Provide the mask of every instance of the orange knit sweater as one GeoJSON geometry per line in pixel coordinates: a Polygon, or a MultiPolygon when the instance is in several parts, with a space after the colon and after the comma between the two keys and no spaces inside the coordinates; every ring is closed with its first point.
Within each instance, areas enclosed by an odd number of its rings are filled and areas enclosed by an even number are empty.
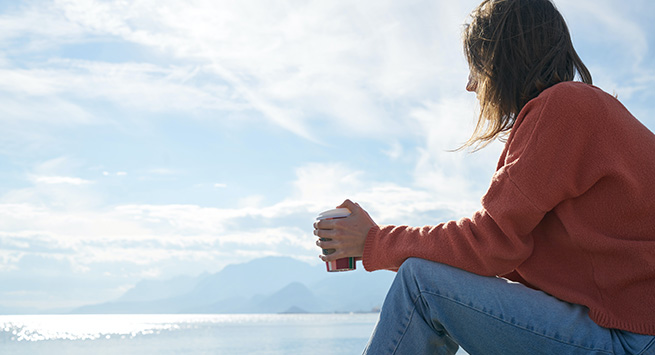
{"type": "Polygon", "coordinates": [[[562,82],[544,91],[522,109],[511,131],[488,191],[482,199],[482,209],[469,218],[426,227],[392,226],[372,227],[368,234],[362,262],[366,270],[388,269],[395,270],[409,257],[418,257],[444,263],[481,275],[502,275],[548,293],[562,300],[586,306],[590,309],[590,316],[598,325],[655,336],[655,135],[630,114],[616,99],[593,86],[577,82],[562,82]]]}

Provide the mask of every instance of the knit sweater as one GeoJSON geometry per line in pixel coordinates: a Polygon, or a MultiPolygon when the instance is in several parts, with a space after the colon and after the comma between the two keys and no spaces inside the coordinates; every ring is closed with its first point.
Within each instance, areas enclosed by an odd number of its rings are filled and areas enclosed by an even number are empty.
{"type": "Polygon", "coordinates": [[[593,86],[577,82],[563,82],[546,89],[522,109],[512,128],[489,188],[482,200],[482,208],[471,217],[426,227],[378,226],[369,229],[362,261],[366,270],[388,269],[396,271],[408,257],[418,257],[450,265],[484,276],[503,276],[543,291],[562,300],[588,307],[593,321],[603,327],[621,329],[637,333],[655,335],[655,135],[630,114],[618,100],[593,86]]]}

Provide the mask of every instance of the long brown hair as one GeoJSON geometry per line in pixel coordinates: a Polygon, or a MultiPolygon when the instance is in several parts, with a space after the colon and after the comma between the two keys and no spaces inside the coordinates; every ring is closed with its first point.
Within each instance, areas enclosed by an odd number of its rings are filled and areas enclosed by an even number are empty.
{"type": "Polygon", "coordinates": [[[520,111],[526,103],[537,96],[544,90],[560,82],[574,80],[577,72],[584,83],[592,84],[592,77],[574,49],[565,20],[550,0],[484,0],[471,14],[471,22],[465,25],[463,36],[464,50],[473,79],[477,85],[477,95],[480,102],[480,113],[476,127],[471,137],[463,146],[479,150],[511,129],[520,111]]]}

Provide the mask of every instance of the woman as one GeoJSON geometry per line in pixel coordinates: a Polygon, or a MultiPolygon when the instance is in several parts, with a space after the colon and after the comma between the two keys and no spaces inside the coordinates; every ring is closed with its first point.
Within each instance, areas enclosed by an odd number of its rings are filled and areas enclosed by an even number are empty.
{"type": "Polygon", "coordinates": [[[319,248],[336,250],[333,254],[320,256],[325,262],[345,257],[361,257],[366,270],[388,269],[398,271],[381,311],[380,318],[365,353],[372,354],[454,354],[460,346],[472,354],[655,354],[655,141],[655,135],[632,116],[615,98],[592,86],[591,75],[574,50],[565,21],[550,0],[485,0],[473,13],[464,33],[464,47],[470,70],[467,90],[475,92],[481,104],[478,126],[466,146],[478,148],[501,136],[507,140],[487,193],[482,199],[482,209],[469,218],[418,228],[406,226],[378,226],[360,206],[348,200],[341,204],[353,213],[346,219],[320,221],[314,224],[315,235],[330,241],[316,241],[319,248]],[[583,82],[574,82],[577,73],[583,82]]]}

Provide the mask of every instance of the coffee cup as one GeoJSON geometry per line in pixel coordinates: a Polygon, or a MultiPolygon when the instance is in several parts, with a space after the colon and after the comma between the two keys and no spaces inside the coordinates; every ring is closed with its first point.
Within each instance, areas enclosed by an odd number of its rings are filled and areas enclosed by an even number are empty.
{"type": "MultiPolygon", "coordinates": [[[[328,272],[337,272],[344,271],[355,270],[356,266],[356,262],[354,257],[348,257],[326,262],[326,267],[328,272]]],[[[321,212],[316,218],[318,220],[325,220],[345,218],[350,215],[350,211],[346,208],[337,208],[321,212]]],[[[323,254],[328,255],[336,251],[333,249],[323,249],[323,254]]],[[[325,238],[320,238],[321,241],[326,241],[331,239],[325,238]]]]}

